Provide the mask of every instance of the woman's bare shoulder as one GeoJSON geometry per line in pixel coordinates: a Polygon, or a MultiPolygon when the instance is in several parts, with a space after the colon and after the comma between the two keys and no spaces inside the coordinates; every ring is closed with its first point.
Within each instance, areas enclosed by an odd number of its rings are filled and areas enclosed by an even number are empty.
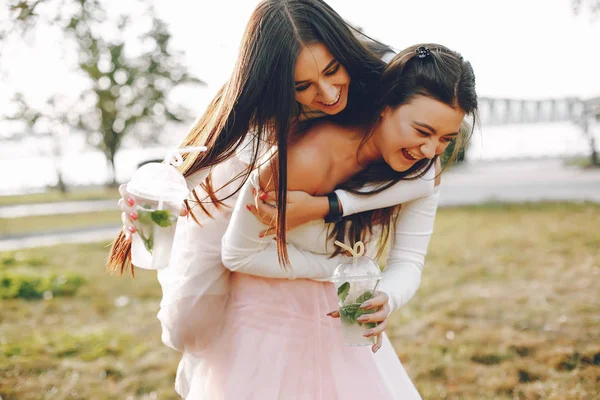
{"type": "Polygon", "coordinates": [[[327,177],[331,169],[333,160],[331,148],[331,138],[327,133],[326,127],[323,123],[314,127],[289,148],[287,165],[288,167],[288,190],[301,190],[313,194],[317,192],[327,177]]]}

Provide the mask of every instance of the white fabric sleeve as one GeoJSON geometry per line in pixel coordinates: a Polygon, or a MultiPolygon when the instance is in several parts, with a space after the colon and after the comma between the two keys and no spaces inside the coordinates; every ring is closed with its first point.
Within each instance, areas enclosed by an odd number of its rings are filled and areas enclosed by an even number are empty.
{"type": "MultiPolygon", "coordinates": [[[[401,180],[389,188],[379,193],[372,195],[362,195],[351,193],[341,189],[335,190],[343,209],[343,216],[352,215],[363,211],[379,209],[401,204],[414,199],[424,197],[431,194],[434,186],[435,172],[435,168],[430,168],[423,177],[413,180],[401,180]]],[[[372,185],[367,185],[364,191],[370,191],[376,187],[372,185]]]]}
{"type": "Polygon", "coordinates": [[[287,250],[291,266],[288,272],[280,266],[277,254],[277,245],[272,236],[260,238],[258,234],[268,228],[263,224],[250,212],[246,209],[246,205],[255,203],[252,188],[258,188],[258,171],[253,171],[248,180],[242,188],[231,217],[229,225],[222,239],[222,262],[229,270],[249,274],[272,278],[286,278],[290,279],[307,278],[318,280],[326,279],[330,277],[343,256],[341,255],[331,258],[326,254],[319,254],[297,248],[294,244],[287,243],[287,250]]]}
{"type": "Polygon", "coordinates": [[[416,292],[420,285],[422,271],[427,250],[432,233],[439,199],[440,187],[436,186],[431,195],[402,204],[394,229],[386,266],[378,289],[388,294],[390,307],[393,312],[408,302],[416,292]]]}
{"type": "MultiPolygon", "coordinates": [[[[231,212],[231,207],[222,206],[217,209],[212,203],[204,203],[205,207],[212,213],[212,219],[195,206],[192,211],[201,224],[197,223],[191,216],[180,217],[177,224],[169,266],[158,271],[157,276],[162,289],[162,297],[157,317],[161,323],[163,343],[176,350],[199,356],[213,338],[217,337],[229,292],[229,271],[221,264],[221,237],[225,231],[231,212]]],[[[234,178],[248,166],[234,157],[215,167],[212,172],[213,188],[218,189],[234,178]]],[[[224,198],[235,191],[241,182],[237,180],[216,193],[218,198],[224,198]]],[[[197,194],[201,200],[206,194],[200,187],[196,187],[197,194]]],[[[196,174],[194,182],[198,183],[199,177],[206,176],[206,170],[196,174]]],[[[225,205],[234,206],[235,196],[225,201],[225,205]]]]}

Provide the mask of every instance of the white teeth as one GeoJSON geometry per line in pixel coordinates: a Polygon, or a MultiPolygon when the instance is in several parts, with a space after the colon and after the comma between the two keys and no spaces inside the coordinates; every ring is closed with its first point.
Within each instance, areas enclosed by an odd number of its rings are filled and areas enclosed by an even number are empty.
{"type": "Polygon", "coordinates": [[[419,156],[415,155],[415,154],[408,150],[406,151],[416,160],[420,159],[419,158],[419,156]]]}
{"type": "Polygon", "coordinates": [[[336,104],[340,98],[341,92],[341,90],[339,90],[335,100],[333,102],[329,103],[321,102],[323,104],[327,106],[330,106],[336,104]]]}

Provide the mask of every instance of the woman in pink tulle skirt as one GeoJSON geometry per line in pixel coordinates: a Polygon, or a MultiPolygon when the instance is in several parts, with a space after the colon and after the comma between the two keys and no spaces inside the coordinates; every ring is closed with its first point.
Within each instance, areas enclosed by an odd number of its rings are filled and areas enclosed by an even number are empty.
{"type": "Polygon", "coordinates": [[[315,400],[346,399],[419,399],[419,395],[400,363],[387,339],[378,353],[374,355],[369,347],[344,346],[339,319],[330,318],[327,313],[337,308],[337,298],[333,284],[302,279],[288,280],[264,278],[234,272],[231,276],[231,296],[222,330],[206,351],[200,354],[187,389],[187,399],[298,399],[315,400]]]}
{"type": "MultiPolygon", "coordinates": [[[[258,5],[246,32],[236,70],[185,141],[184,146],[206,144],[210,151],[187,158],[181,168],[192,190],[191,217],[179,218],[169,266],[157,273],[163,292],[159,315],[163,343],[183,353],[176,377],[176,391],[186,399],[232,400],[245,399],[421,399],[385,334],[388,315],[408,302],[418,288],[439,198],[438,157],[457,136],[456,153],[460,150],[459,128],[465,114],[477,114],[472,69],[459,55],[439,45],[413,46],[394,57],[381,77],[384,64],[359,44],[341,18],[321,0],[264,0],[258,5]],[[355,347],[343,345],[336,290],[328,280],[344,255],[337,252],[330,234],[347,243],[363,240],[372,259],[390,242],[386,266],[374,297],[361,305],[372,312],[361,319],[375,325],[366,335],[378,339],[373,346],[355,347]],[[272,192],[264,199],[261,188],[272,192]],[[273,192],[274,186],[291,191],[273,192]]],[[[125,206],[125,234],[114,243],[109,264],[123,268],[127,265],[127,239],[134,231],[128,221],[132,211],[125,206]]]]}
{"type": "Polygon", "coordinates": [[[471,68],[458,54],[440,45],[409,47],[394,58],[384,73],[380,107],[381,115],[370,127],[347,127],[325,122],[313,125],[290,147],[288,162],[288,189],[314,194],[328,193],[335,187],[391,182],[404,177],[428,188],[425,195],[406,201],[399,196],[387,200],[396,206],[361,213],[361,219],[345,218],[335,224],[317,220],[288,231],[286,251],[289,269],[279,268],[277,242],[262,233],[271,231],[275,205],[262,201],[261,187],[268,189],[275,162],[267,162],[264,168],[254,171],[241,189],[222,240],[221,259],[231,273],[227,275],[229,286],[221,309],[206,313],[221,317],[204,341],[188,347],[178,375],[178,391],[193,399],[412,399],[420,398],[385,334],[388,314],[406,303],[418,288],[425,254],[432,231],[439,195],[434,165],[437,158],[458,134],[465,115],[477,111],[471,68]],[[368,254],[374,259],[386,243],[387,230],[390,244],[385,270],[374,296],[360,306],[374,312],[362,315],[360,322],[376,324],[364,336],[379,338],[374,346],[357,347],[344,345],[338,310],[338,292],[329,280],[341,256],[334,251],[332,237],[366,241],[368,254]],[[423,84],[431,72],[440,82],[426,94],[423,84]],[[356,181],[346,175],[356,175],[356,181]]]}

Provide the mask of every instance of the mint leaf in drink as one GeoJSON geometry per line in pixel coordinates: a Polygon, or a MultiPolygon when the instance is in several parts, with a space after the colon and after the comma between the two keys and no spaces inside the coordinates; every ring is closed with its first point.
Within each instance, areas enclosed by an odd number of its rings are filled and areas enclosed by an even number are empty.
{"type": "MultiPolygon", "coordinates": [[[[377,311],[376,309],[364,309],[359,306],[356,311],[354,315],[354,320],[358,319],[361,315],[373,313],[377,311]]],[[[362,325],[362,323],[357,321],[357,322],[361,327],[362,325]]],[[[372,323],[368,323],[366,324],[370,324],[372,323]]]]}
{"type": "Polygon", "coordinates": [[[146,249],[150,254],[152,254],[154,241],[154,236],[151,232],[148,237],[145,237],[141,231],[138,231],[138,233],[143,242],[146,249]]]}
{"type": "Polygon", "coordinates": [[[344,306],[340,308],[340,317],[344,320],[351,323],[355,322],[355,315],[360,305],[358,304],[353,304],[345,306],[344,306]]]}
{"type": "Polygon", "coordinates": [[[348,295],[350,288],[350,283],[348,282],[344,282],[337,290],[338,297],[343,303],[348,295]]]}
{"type": "Polygon", "coordinates": [[[143,224],[151,224],[152,222],[152,211],[145,211],[142,209],[138,209],[137,211],[138,217],[138,221],[143,224]]]}
{"type": "Polygon", "coordinates": [[[371,292],[367,290],[361,295],[357,298],[356,302],[361,304],[372,298],[373,296],[371,292]]]}
{"type": "Polygon", "coordinates": [[[172,225],[171,214],[169,210],[156,210],[151,213],[151,217],[152,221],[161,227],[167,227],[172,225]]]}

